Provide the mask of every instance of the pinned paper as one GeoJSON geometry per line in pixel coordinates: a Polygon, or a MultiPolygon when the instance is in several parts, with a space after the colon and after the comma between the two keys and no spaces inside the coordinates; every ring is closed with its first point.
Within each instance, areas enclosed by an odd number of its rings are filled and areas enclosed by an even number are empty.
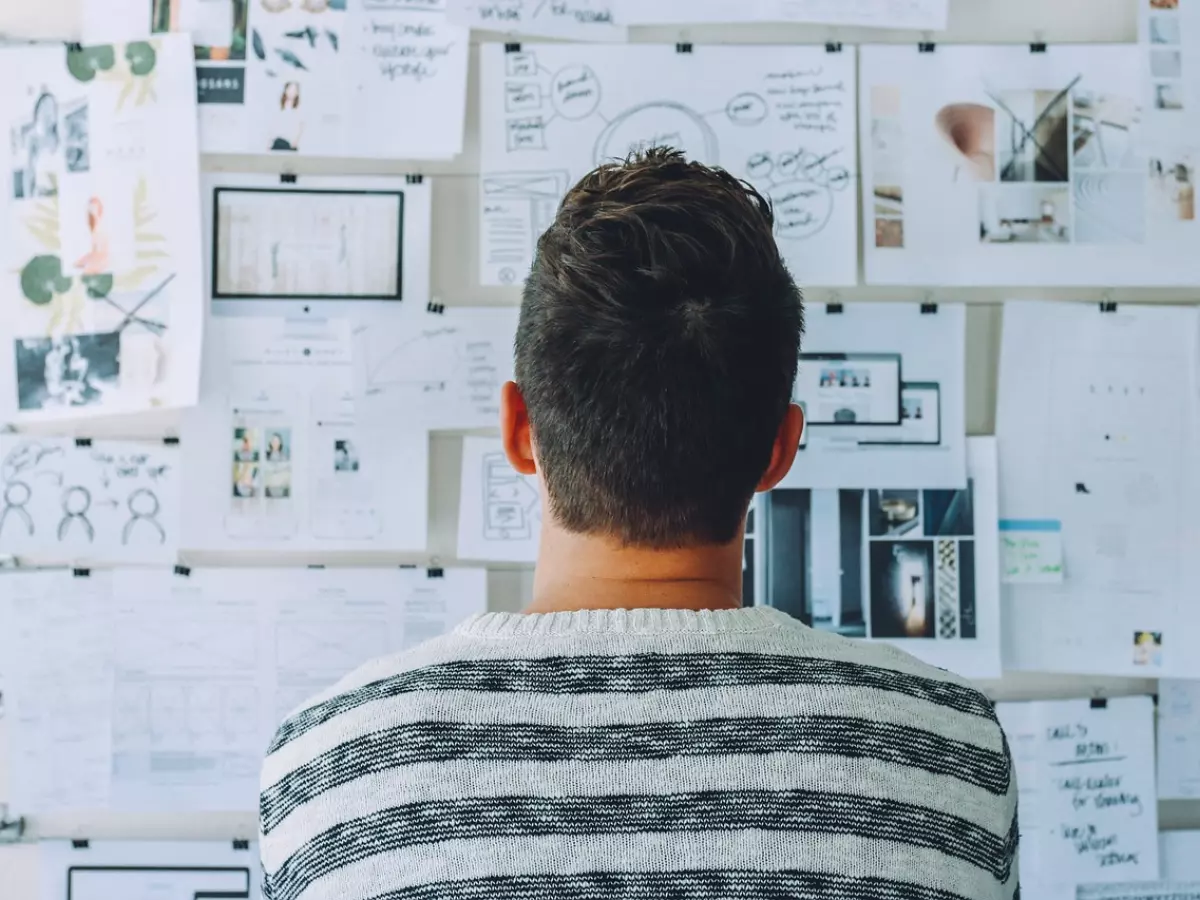
{"type": "Polygon", "coordinates": [[[1006,519],[999,522],[1001,557],[1001,579],[1004,584],[1057,584],[1063,582],[1063,554],[1061,521],[1055,520],[1020,520],[1006,519]]]}

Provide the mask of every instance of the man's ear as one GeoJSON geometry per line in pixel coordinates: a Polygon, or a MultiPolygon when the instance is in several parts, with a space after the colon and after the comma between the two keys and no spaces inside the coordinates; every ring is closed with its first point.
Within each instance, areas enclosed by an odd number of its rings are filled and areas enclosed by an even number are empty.
{"type": "Polygon", "coordinates": [[[526,404],[517,384],[509,380],[501,387],[500,410],[500,430],[506,456],[512,468],[522,475],[531,475],[536,473],[536,463],[533,451],[532,437],[526,404]]]}
{"type": "Polygon", "coordinates": [[[796,456],[805,425],[803,410],[797,404],[790,404],[782,421],[776,436],[769,465],[756,488],[759,493],[773,489],[788,473],[796,456]]]}

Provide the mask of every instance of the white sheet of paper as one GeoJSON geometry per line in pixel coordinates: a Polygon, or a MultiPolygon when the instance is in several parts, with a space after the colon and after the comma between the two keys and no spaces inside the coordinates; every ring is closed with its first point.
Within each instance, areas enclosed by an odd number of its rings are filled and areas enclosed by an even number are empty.
{"type": "Polygon", "coordinates": [[[965,351],[965,308],[960,304],[940,304],[935,313],[922,313],[919,303],[851,303],[832,313],[825,304],[809,305],[794,399],[804,407],[807,421],[804,443],[782,487],[832,488],[884,484],[897,488],[963,488],[966,482],[964,387],[965,351]]]}
{"type": "Polygon", "coordinates": [[[1200,881],[1200,830],[1160,831],[1159,839],[1160,877],[1171,881],[1200,881]]]}
{"type": "Polygon", "coordinates": [[[685,152],[690,159],[718,165],[751,182],[774,202],[778,245],[794,274],[806,285],[850,285],[857,282],[857,231],[855,193],[855,50],[829,54],[822,48],[790,46],[698,46],[689,54],[664,45],[537,44],[510,53],[503,44],[484,44],[480,50],[481,131],[480,278],[487,285],[521,283],[531,265],[536,239],[552,220],[559,202],[569,187],[595,166],[645,146],[667,144],[685,152]]]}
{"type": "Polygon", "coordinates": [[[1001,557],[1001,578],[1005,584],[1060,584],[1063,580],[1063,550],[1061,523],[1056,520],[1026,520],[1006,519],[999,522],[1001,557]]]}
{"type": "Polygon", "coordinates": [[[620,0],[571,0],[547,3],[542,0],[448,0],[447,14],[450,21],[467,27],[514,34],[582,41],[626,41],[628,34],[627,28],[614,22],[614,8],[620,0]]]}
{"type": "Polygon", "coordinates": [[[203,313],[198,193],[199,172],[194,78],[189,43],[183,35],[166,35],[146,41],[90,46],[66,53],[60,44],[0,49],[0,79],[8,86],[0,117],[0,171],[12,174],[0,198],[1,267],[11,275],[0,295],[0,317],[7,335],[0,343],[0,422],[58,421],[188,406],[197,400],[203,313]]]}
{"type": "Polygon", "coordinates": [[[1197,5],[1189,0],[1168,4],[1153,0],[1137,0],[1139,45],[1143,58],[1146,92],[1142,100],[1146,112],[1146,135],[1151,148],[1163,141],[1174,143],[1180,140],[1195,142],[1199,129],[1188,112],[1195,111],[1200,101],[1200,21],[1197,5]]]}
{"type": "Polygon", "coordinates": [[[200,896],[258,899],[261,878],[257,844],[251,842],[243,849],[235,848],[232,841],[134,841],[112,840],[89,841],[86,847],[76,847],[68,840],[40,840],[38,846],[42,900],[184,900],[193,900],[200,896]]]}
{"type": "Polygon", "coordinates": [[[519,313],[518,307],[432,307],[405,304],[399,309],[386,309],[361,317],[353,332],[356,401],[366,421],[391,424],[396,428],[464,429],[493,428],[498,424],[500,386],[513,378],[513,348],[519,313]]]}
{"type": "Polygon", "coordinates": [[[114,679],[110,616],[111,574],[98,571],[79,576],[68,570],[0,573],[0,657],[5,660],[5,704],[9,743],[9,803],[12,812],[29,815],[72,809],[100,809],[108,806],[111,763],[112,707],[114,679]]]}
{"type": "Polygon", "coordinates": [[[1075,896],[1077,900],[1200,900],[1200,881],[1184,883],[1163,880],[1154,882],[1140,882],[1104,885],[1100,884],[1078,886],[1075,896]]]}
{"type": "Polygon", "coordinates": [[[928,30],[944,30],[947,24],[948,0],[748,0],[741,2],[726,0],[618,0],[618,22],[630,25],[727,23],[769,21],[792,21],[821,24],[928,30]]]}
{"type": "Polygon", "coordinates": [[[184,506],[182,549],[205,551],[281,551],[311,554],[354,550],[419,551],[425,549],[428,513],[428,435],[421,429],[388,431],[384,440],[356,418],[349,323],[344,320],[307,321],[251,317],[218,317],[209,322],[202,403],[183,418],[184,506]]]}
{"type": "Polygon", "coordinates": [[[179,447],[167,443],[99,440],[82,443],[75,439],[35,437],[5,433],[0,436],[0,547],[28,563],[44,565],[142,564],[175,562],[180,528],[179,447]]]}
{"type": "Polygon", "coordinates": [[[1020,815],[1020,868],[1021,894],[1032,899],[1073,896],[1074,885],[1085,883],[1117,883],[1158,878],[1157,805],[1154,786],[1153,704],[1149,696],[1108,699],[1104,708],[1093,708],[1088,700],[1049,701],[996,704],[996,710],[1011,749],[1018,780],[1020,815]]]}
{"type": "Polygon", "coordinates": [[[424,307],[430,298],[431,183],[427,178],[411,184],[406,177],[301,176],[291,183],[282,183],[277,176],[235,173],[205,173],[203,185],[206,244],[207,287],[217,313],[241,315],[339,317],[378,307],[388,308],[402,301],[424,307]]]}
{"type": "Polygon", "coordinates": [[[1172,215],[1163,219],[1148,206],[1149,174],[1140,146],[1142,62],[1136,45],[1058,45],[1036,54],[1027,46],[937,46],[935,52],[921,53],[915,45],[863,46],[860,74],[865,279],[872,284],[1012,285],[1168,285],[1194,282],[1197,271],[1187,235],[1172,215]]]}
{"type": "Polygon", "coordinates": [[[770,536],[766,555],[765,602],[810,622],[815,629],[890,643],[931,664],[971,678],[996,678],[1001,676],[998,566],[996,534],[997,476],[995,440],[990,437],[967,440],[969,488],[962,490],[841,489],[837,490],[777,489],[762,496],[761,506],[770,536]],[[801,546],[783,541],[779,535],[800,535],[801,546]]]}
{"type": "Polygon", "coordinates": [[[199,89],[201,150],[206,153],[297,155],[407,159],[447,159],[462,151],[465,110],[469,31],[446,20],[445,0],[416,3],[379,3],[372,0],[347,0],[338,4],[317,0],[311,3],[247,2],[240,20],[229,13],[229,26],[208,0],[175,0],[167,13],[151,20],[151,0],[124,0],[110,13],[110,0],[84,0],[84,35],[89,39],[112,39],[154,31],[191,31],[196,46],[195,79],[199,89]]]}
{"type": "Polygon", "coordinates": [[[507,461],[499,438],[468,436],[463,438],[462,469],[458,527],[457,557],[462,560],[532,563],[536,561],[541,531],[541,509],[538,476],[522,476],[514,471],[507,461]]]}
{"type": "Polygon", "coordinates": [[[1168,799],[1200,799],[1200,682],[1161,678],[1159,685],[1157,759],[1158,797],[1168,799]]]}
{"type": "Polygon", "coordinates": [[[1200,676],[1200,656],[1191,651],[1200,635],[1192,603],[1194,574],[1186,562],[1198,540],[1191,514],[1195,492],[1197,362],[1200,315],[1195,308],[1123,304],[1114,312],[1101,312],[1097,305],[1016,301],[1005,303],[996,422],[1001,471],[1000,518],[1061,521],[1063,583],[1008,585],[1003,590],[1006,669],[1151,677],[1200,676]]]}

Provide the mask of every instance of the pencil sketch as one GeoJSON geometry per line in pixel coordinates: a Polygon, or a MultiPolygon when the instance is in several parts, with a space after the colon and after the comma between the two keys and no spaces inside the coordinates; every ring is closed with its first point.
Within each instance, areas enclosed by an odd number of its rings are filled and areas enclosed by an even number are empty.
{"type": "Polygon", "coordinates": [[[490,452],[483,455],[482,472],[484,515],[483,537],[489,541],[526,541],[532,539],[535,522],[540,521],[539,493],[527,478],[515,472],[508,463],[502,452],[490,452]]]}
{"type": "Polygon", "coordinates": [[[36,523],[28,508],[34,493],[30,481],[38,476],[49,476],[57,485],[61,485],[62,476],[61,469],[42,462],[60,457],[63,451],[60,446],[43,444],[37,441],[26,441],[16,445],[6,454],[0,467],[0,479],[4,483],[3,498],[3,508],[0,512],[0,536],[2,536],[10,515],[24,525],[28,538],[36,535],[36,523]]]}
{"type": "Polygon", "coordinates": [[[57,529],[57,537],[60,542],[64,541],[70,534],[72,526],[77,523],[79,528],[86,537],[88,543],[93,543],[95,535],[95,530],[88,516],[92,503],[91,493],[87,488],[80,485],[74,485],[67,488],[62,495],[61,505],[63,514],[57,529]]]}
{"type": "Polygon", "coordinates": [[[138,488],[129,495],[126,501],[129,517],[122,530],[122,544],[127,545],[137,523],[142,522],[153,528],[158,535],[160,544],[164,544],[166,540],[166,533],[158,518],[161,507],[160,501],[154,491],[148,488],[138,488]]]}

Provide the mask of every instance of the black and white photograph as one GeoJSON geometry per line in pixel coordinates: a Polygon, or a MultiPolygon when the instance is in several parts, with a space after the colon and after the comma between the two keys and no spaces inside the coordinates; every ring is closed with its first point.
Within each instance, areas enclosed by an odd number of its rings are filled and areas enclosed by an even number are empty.
{"type": "Polygon", "coordinates": [[[106,393],[117,390],[120,371],[120,332],[103,332],[44,338],[20,338],[15,341],[18,405],[20,410],[41,410],[55,408],[88,406],[102,403],[106,393]]]}
{"type": "Polygon", "coordinates": [[[1003,182],[1065,182],[1069,180],[1070,137],[1069,122],[1070,89],[1065,85],[1057,89],[1002,91],[995,98],[999,110],[996,115],[997,148],[999,153],[999,180],[1003,182]]]}
{"type": "Polygon", "coordinates": [[[927,490],[922,492],[923,506],[923,532],[926,537],[974,536],[973,486],[969,480],[967,490],[927,490]]]}
{"type": "Polygon", "coordinates": [[[57,192],[57,182],[62,166],[62,139],[60,133],[58,100],[52,92],[44,91],[34,98],[29,118],[13,127],[11,138],[13,163],[12,194],[13,199],[54,196],[57,192]]]}
{"type": "Polygon", "coordinates": [[[66,171],[70,173],[82,173],[90,170],[90,152],[88,107],[85,101],[78,101],[65,111],[62,118],[66,171]]]}
{"type": "Polygon", "coordinates": [[[920,491],[915,490],[870,490],[869,495],[869,520],[870,536],[875,537],[882,536],[896,537],[920,531],[921,515],[920,491]]]}
{"type": "Polygon", "coordinates": [[[875,541],[870,544],[869,558],[870,566],[871,621],[870,634],[877,638],[934,638],[934,546],[932,541],[875,541]]]}
{"type": "Polygon", "coordinates": [[[1181,37],[1180,21],[1178,16],[1170,14],[1150,15],[1149,22],[1149,35],[1151,44],[1172,45],[1179,45],[1181,37]]]}
{"type": "Polygon", "coordinates": [[[348,439],[334,439],[334,472],[359,472],[360,463],[358,450],[354,442],[348,439]]]}

